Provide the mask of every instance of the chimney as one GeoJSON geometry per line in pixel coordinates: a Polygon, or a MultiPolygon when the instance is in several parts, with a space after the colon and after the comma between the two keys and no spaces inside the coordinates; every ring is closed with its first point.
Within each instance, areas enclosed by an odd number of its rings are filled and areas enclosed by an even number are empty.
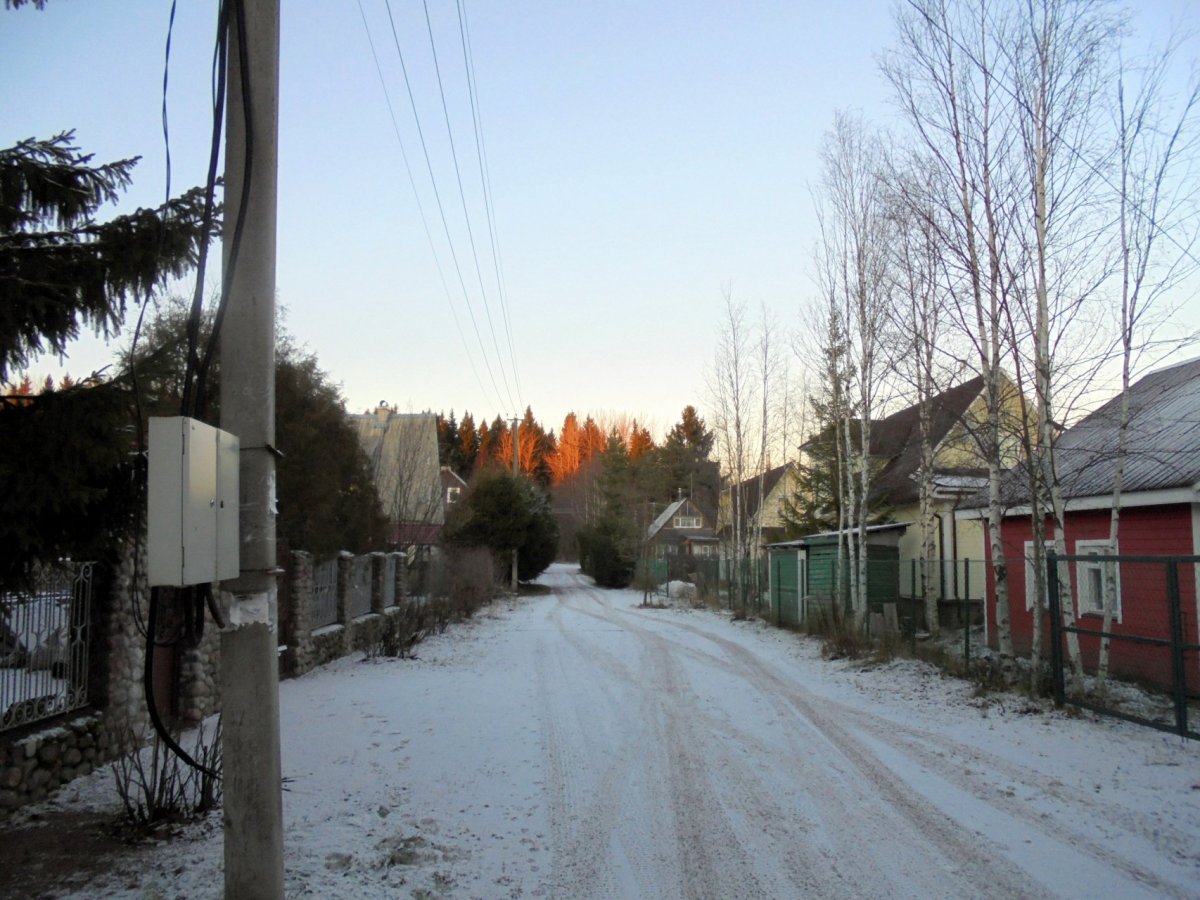
{"type": "Polygon", "coordinates": [[[385,401],[381,401],[375,411],[378,424],[382,426],[386,425],[391,413],[388,403],[385,401]]]}

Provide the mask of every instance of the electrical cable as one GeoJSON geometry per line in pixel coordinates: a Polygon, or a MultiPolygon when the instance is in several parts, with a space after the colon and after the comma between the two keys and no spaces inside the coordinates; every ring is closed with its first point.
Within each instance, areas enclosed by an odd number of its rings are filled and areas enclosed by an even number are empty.
{"type": "MultiPolygon", "coordinates": [[[[143,429],[144,419],[136,368],[136,353],[150,297],[148,291],[142,301],[131,341],[129,356],[130,379],[135,409],[135,425],[136,467],[141,468],[146,460],[147,448],[143,429]]],[[[161,114],[165,156],[165,179],[164,216],[169,215],[171,192],[171,162],[168,105],[169,71],[172,40],[178,0],[173,0],[170,8],[164,56],[161,114]]],[[[130,598],[133,620],[139,635],[145,636],[147,627],[142,617],[139,603],[141,544],[142,529],[138,526],[135,530],[130,598]]],[[[137,509],[141,508],[146,484],[141,472],[136,469],[132,474],[137,501],[137,509]]],[[[165,227],[160,229],[157,256],[161,257],[163,239],[165,234],[165,227]]]]}
{"type": "Polygon", "coordinates": [[[229,300],[233,277],[236,271],[244,230],[246,208],[249,204],[254,158],[254,132],[248,49],[246,41],[245,0],[232,0],[235,6],[239,37],[238,46],[239,72],[244,124],[244,157],[240,199],[231,242],[228,262],[223,275],[222,293],[215,312],[213,326],[197,376],[197,390],[202,412],[206,401],[206,381],[229,300]]]}
{"type": "Polygon", "coordinates": [[[465,0],[456,0],[466,76],[476,143],[476,148],[489,231],[493,262],[501,308],[501,315],[505,331],[513,377],[517,392],[518,399],[523,400],[523,395],[509,317],[503,266],[500,257],[490,179],[481,113],[479,107],[468,19],[465,8],[465,0]]]}
{"type": "Polygon", "coordinates": [[[465,282],[447,220],[420,120],[411,83],[399,41],[392,10],[390,0],[384,0],[393,37],[423,153],[445,235],[470,318],[493,389],[496,398],[500,406],[504,405],[503,398],[495,379],[495,374],[491,366],[465,282]]]}
{"type": "Polygon", "coordinates": [[[480,288],[482,300],[494,349],[510,405],[515,406],[514,400],[502,359],[481,270],[458,159],[440,68],[427,0],[422,1],[436,78],[447,131],[452,160],[461,201],[472,256],[480,288]]]}
{"type": "Polygon", "coordinates": [[[421,199],[399,129],[390,95],[361,0],[357,0],[360,15],[384,96],[408,179],[440,280],[447,304],[466,356],[481,393],[486,394],[487,390],[480,375],[449,291],[441,261],[436,248],[421,199]]]}
{"type": "Polygon", "coordinates": [[[160,592],[158,588],[151,588],[148,628],[146,638],[143,665],[143,689],[145,694],[149,716],[156,733],[166,746],[181,760],[192,768],[216,780],[221,780],[221,774],[197,761],[180,746],[170,734],[160,716],[154,694],[153,670],[155,635],[160,592]]]}

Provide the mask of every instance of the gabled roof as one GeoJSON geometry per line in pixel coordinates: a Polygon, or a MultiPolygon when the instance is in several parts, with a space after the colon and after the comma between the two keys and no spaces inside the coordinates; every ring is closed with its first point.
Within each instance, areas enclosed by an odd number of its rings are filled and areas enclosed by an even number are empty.
{"type": "Polygon", "coordinates": [[[460,476],[449,466],[444,465],[440,467],[440,479],[443,489],[454,487],[462,489],[467,487],[467,482],[460,476]]]}
{"type": "Polygon", "coordinates": [[[646,539],[652,539],[664,526],[669,521],[676,511],[682,507],[687,502],[686,499],[680,499],[668,505],[653,521],[647,529],[646,539]]]}
{"type": "Polygon", "coordinates": [[[349,419],[371,464],[375,485],[385,513],[393,524],[404,522],[442,524],[444,519],[435,416],[431,413],[399,414],[381,405],[375,412],[362,415],[350,415],[349,419]]]}
{"type": "MultiPolygon", "coordinates": [[[[872,503],[885,502],[896,504],[914,501],[919,498],[919,484],[917,478],[921,463],[920,404],[915,404],[871,424],[871,455],[888,461],[872,481],[872,503]]],[[[967,412],[983,390],[984,378],[978,376],[931,398],[930,414],[930,439],[935,449],[964,418],[967,412]]],[[[986,474],[982,472],[956,470],[955,474],[969,475],[986,474]]]]}
{"type": "Polygon", "coordinates": [[[700,505],[690,498],[683,498],[668,505],[654,520],[648,527],[646,533],[646,540],[653,540],[667,525],[678,512],[685,507],[689,507],[692,512],[699,515],[704,524],[701,528],[695,529],[690,528],[679,532],[677,537],[671,537],[681,542],[688,540],[706,540],[715,539],[707,516],[703,511],[700,505]]]}
{"type": "MultiPolygon", "coordinates": [[[[911,503],[919,498],[918,476],[921,462],[920,407],[919,402],[883,418],[872,421],[870,431],[870,456],[883,465],[871,481],[871,505],[911,503]]],[[[930,440],[935,448],[943,442],[963,419],[984,388],[983,376],[977,376],[930,398],[930,440]]],[[[948,474],[975,477],[986,475],[986,469],[943,470],[948,474]]],[[[861,433],[861,420],[852,423],[852,435],[856,441],[861,433]]],[[[809,446],[819,439],[809,440],[809,446]]]]}
{"type": "MultiPolygon", "coordinates": [[[[1131,493],[1193,487],[1200,481],[1200,357],[1150,374],[1131,385],[1128,395],[1130,419],[1127,432],[1122,491],[1131,493]]],[[[1112,492],[1117,463],[1121,402],[1119,394],[1063,433],[1055,444],[1055,461],[1064,497],[1075,498],[1102,496],[1112,492]]],[[[1028,469],[1023,465],[1005,475],[1001,494],[1009,504],[1028,500],[1028,469]]]]}
{"type": "Polygon", "coordinates": [[[755,476],[745,480],[732,488],[733,503],[745,490],[745,513],[749,519],[757,515],[763,497],[769,497],[786,474],[794,467],[794,463],[789,462],[768,470],[762,475],[761,494],[759,477],[755,476]]]}

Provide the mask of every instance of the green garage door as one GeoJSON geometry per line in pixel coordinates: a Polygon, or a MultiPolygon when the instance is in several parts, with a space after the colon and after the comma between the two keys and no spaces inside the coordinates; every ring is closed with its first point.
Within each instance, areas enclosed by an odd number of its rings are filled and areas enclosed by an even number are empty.
{"type": "Polygon", "coordinates": [[[799,599],[800,595],[798,553],[794,550],[770,553],[770,577],[772,604],[779,624],[799,625],[800,621],[799,599]]]}

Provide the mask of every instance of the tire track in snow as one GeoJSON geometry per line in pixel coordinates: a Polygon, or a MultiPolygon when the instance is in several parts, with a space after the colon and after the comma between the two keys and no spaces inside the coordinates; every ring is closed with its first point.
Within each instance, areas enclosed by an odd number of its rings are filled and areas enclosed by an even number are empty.
{"type": "MultiPolygon", "coordinates": [[[[1040,815],[1015,798],[988,789],[978,781],[945,764],[945,757],[928,749],[926,742],[936,739],[924,731],[884,720],[834,701],[819,700],[772,669],[743,646],[685,623],[667,622],[672,626],[713,642],[744,667],[768,697],[778,696],[796,713],[816,725],[825,737],[866,775],[873,787],[887,795],[893,806],[939,842],[952,841],[966,858],[995,870],[995,866],[971,844],[964,845],[956,834],[948,834],[942,822],[943,816],[932,803],[916,793],[899,788],[898,777],[880,758],[829,715],[816,709],[817,702],[849,720],[873,739],[908,754],[932,775],[972,795],[976,799],[1012,817],[1108,867],[1116,867],[1133,881],[1163,896],[1190,897],[1194,894],[1164,880],[1077,830],[1065,834],[1058,826],[1052,830],[1040,815]]],[[[962,753],[984,768],[994,764],[1031,792],[1047,790],[1044,785],[1027,783],[1029,773],[998,757],[939,737],[953,751],[962,753]]],[[[1095,802],[1078,803],[1082,791],[1068,799],[1066,789],[1058,787],[1058,795],[1064,802],[1088,806],[1095,802]]],[[[994,871],[1000,882],[987,875],[990,885],[1004,884],[1007,871],[994,871]]],[[[1152,842],[1159,829],[1151,825],[1146,836],[1152,842]]],[[[1001,891],[1031,890],[1015,884],[1001,891]]]]}
{"type": "MultiPolygon", "coordinates": [[[[672,754],[666,776],[671,782],[679,837],[678,852],[688,896],[864,896],[888,881],[886,873],[876,868],[870,859],[857,861],[854,867],[839,867],[831,848],[814,839],[815,822],[801,809],[785,809],[755,775],[745,773],[747,759],[730,751],[752,746],[763,756],[774,754],[751,733],[737,729],[728,719],[709,714],[684,677],[675,657],[682,657],[738,675],[737,669],[722,658],[686,645],[620,616],[599,590],[582,584],[575,589],[606,611],[604,615],[578,607],[572,608],[603,623],[617,623],[644,643],[650,677],[634,675],[628,667],[618,664],[618,675],[662,686],[651,694],[658,699],[667,722],[665,741],[672,754]],[[781,872],[763,873],[771,887],[764,886],[756,873],[766,861],[781,872]],[[711,773],[723,773],[717,784],[711,773]]],[[[824,786],[828,772],[813,772],[804,789],[822,795],[821,810],[836,809],[831,818],[838,820],[855,812],[824,786]]],[[[777,754],[778,772],[786,771],[792,759],[777,754]]]]}
{"type": "MultiPolygon", "coordinates": [[[[627,897],[634,884],[639,896],[670,896],[656,877],[659,867],[653,858],[654,842],[645,820],[623,821],[621,815],[635,782],[645,792],[655,791],[655,786],[639,778],[632,744],[622,741],[613,742],[593,733],[602,722],[620,721],[624,697],[610,690],[603,679],[594,686],[609,709],[607,719],[576,696],[563,695],[563,686],[578,685],[565,675],[568,661],[556,655],[560,678],[551,678],[544,657],[538,660],[539,691],[545,712],[544,743],[547,749],[553,831],[555,839],[553,897],[627,897]],[[567,744],[597,749],[586,755],[564,751],[567,744]],[[562,722],[572,722],[571,735],[563,735],[562,722]]],[[[574,637],[563,622],[561,598],[550,617],[559,633],[579,658],[569,664],[595,663],[593,650],[574,637]]],[[[608,658],[610,675],[617,658],[605,653],[608,658]]]]}

